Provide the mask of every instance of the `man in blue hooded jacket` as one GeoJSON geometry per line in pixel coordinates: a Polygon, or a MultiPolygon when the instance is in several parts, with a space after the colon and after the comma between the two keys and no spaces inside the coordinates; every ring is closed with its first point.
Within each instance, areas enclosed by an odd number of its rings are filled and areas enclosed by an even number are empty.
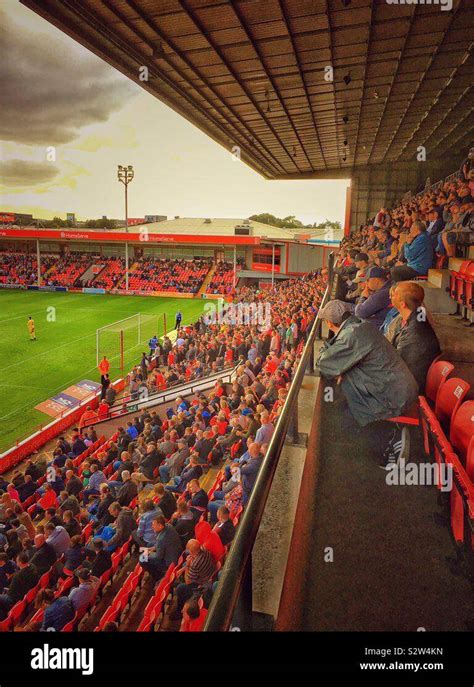
{"type": "Polygon", "coordinates": [[[391,271],[392,280],[396,282],[410,280],[420,276],[426,276],[434,261],[434,253],[433,244],[429,235],[426,230],[425,223],[417,219],[412,225],[406,242],[403,247],[405,264],[401,261],[398,261],[391,271]]]}

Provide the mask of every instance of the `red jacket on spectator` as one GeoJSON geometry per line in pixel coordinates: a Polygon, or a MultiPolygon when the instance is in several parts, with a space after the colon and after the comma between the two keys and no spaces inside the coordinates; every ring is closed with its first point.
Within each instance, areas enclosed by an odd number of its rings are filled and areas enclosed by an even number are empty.
{"type": "Polygon", "coordinates": [[[103,418],[107,417],[109,410],[109,405],[104,399],[100,404],[98,410],[98,416],[99,418],[103,418]]]}
{"type": "Polygon", "coordinates": [[[41,496],[37,503],[43,510],[47,510],[47,509],[52,507],[57,508],[59,504],[56,494],[53,489],[50,489],[45,492],[43,496],[41,496]]]}
{"type": "Polygon", "coordinates": [[[208,610],[202,607],[199,617],[195,619],[191,619],[190,617],[184,618],[181,624],[180,632],[201,632],[207,615],[208,610]]]}
{"type": "Polygon", "coordinates": [[[166,389],[166,381],[164,375],[159,371],[155,373],[155,384],[158,391],[161,391],[166,389]]]}

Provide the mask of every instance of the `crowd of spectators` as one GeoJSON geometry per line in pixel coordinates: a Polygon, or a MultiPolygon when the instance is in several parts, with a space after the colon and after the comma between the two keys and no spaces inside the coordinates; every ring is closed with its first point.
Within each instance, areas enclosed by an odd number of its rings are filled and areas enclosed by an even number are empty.
{"type": "MultiPolygon", "coordinates": [[[[125,261],[124,257],[94,255],[89,253],[67,252],[61,255],[53,254],[42,254],[41,261],[42,284],[49,286],[65,286],[71,288],[94,287],[113,291],[125,287],[125,261]],[[95,264],[96,272],[87,280],[81,279],[87,269],[95,264]]],[[[129,289],[133,291],[144,291],[179,292],[195,294],[199,291],[213,263],[211,259],[171,259],[147,257],[130,260],[129,281],[129,289]]],[[[30,254],[5,251],[0,253],[0,283],[27,286],[37,284],[37,263],[36,254],[30,254]]],[[[229,294],[233,285],[233,266],[219,262],[207,292],[229,294]]]]}
{"type": "MultiPolygon", "coordinates": [[[[170,618],[190,628],[200,615],[197,599],[208,605],[219,572],[213,552],[201,544],[197,529],[205,524],[218,538],[222,547],[228,546],[234,535],[236,515],[247,505],[290,386],[299,357],[327,286],[326,268],[299,279],[285,281],[272,290],[238,289],[235,304],[251,301],[269,305],[270,319],[259,322],[202,317],[196,324],[178,328],[176,340],[156,341],[130,374],[130,393],[133,397],[234,367],[234,382],[226,384],[219,377],[211,390],[187,399],[180,397],[164,412],[145,408],[121,427],[113,441],[77,466],[74,460],[98,439],[91,426],[75,431],[71,441],[60,438],[49,463],[29,460],[25,469],[0,482],[0,620],[33,587],[44,572],[54,566],[57,576],[73,575],[76,583],[67,595],[57,598],[46,588],[36,602],[46,609],[41,629],[61,629],[94,595],[100,576],[111,566],[111,554],[131,539],[150,580],[158,583],[171,565],[186,558],[176,586],[170,618]],[[201,480],[207,469],[218,466],[225,476],[209,498],[201,480]],[[92,536],[85,546],[80,535],[83,526],[91,527],[92,536]],[[27,510],[23,503],[35,496],[34,506],[27,510]],[[40,486],[37,481],[46,473],[48,479],[40,486]],[[139,503],[138,519],[132,509],[139,503]]],[[[339,299],[328,302],[319,314],[330,332],[316,361],[323,378],[333,385],[342,431],[353,440],[363,432],[384,470],[396,463],[404,451],[407,429],[388,420],[409,412],[424,387],[428,369],[441,350],[424,301],[423,278],[436,258],[451,255],[456,244],[472,234],[473,203],[469,181],[461,177],[406,200],[393,209],[381,208],[375,217],[344,240],[336,258],[335,271],[343,288],[339,299]]],[[[140,279],[160,280],[170,263],[153,268],[145,259],[140,279]]],[[[194,265],[187,288],[197,288],[196,271],[209,269],[208,262],[194,265]]]]}
{"type": "MultiPolygon", "coordinates": [[[[389,420],[412,412],[419,394],[423,393],[429,367],[441,352],[430,314],[424,304],[423,280],[434,265],[446,264],[447,258],[455,255],[456,247],[471,245],[474,235],[474,204],[472,184],[465,165],[464,172],[413,197],[407,196],[393,209],[382,207],[376,215],[343,240],[335,264],[335,273],[339,278],[339,299],[331,302],[320,312],[330,331],[330,337],[321,351],[318,363],[322,375],[333,381],[345,430],[352,436],[364,436],[377,455],[381,468],[390,469],[404,455],[408,437],[408,428],[389,420]]],[[[467,162],[474,159],[474,148],[467,162]]]]}
{"type": "MultiPolygon", "coordinates": [[[[228,261],[222,260],[217,263],[215,271],[209,284],[206,290],[207,293],[214,294],[227,295],[231,294],[235,291],[234,282],[235,277],[234,272],[234,264],[228,261]]],[[[245,262],[242,258],[238,258],[237,265],[238,270],[245,269],[245,262]]]]}
{"type": "Polygon", "coordinates": [[[93,257],[89,254],[69,251],[59,256],[46,255],[42,259],[42,265],[44,277],[43,280],[45,285],[52,286],[83,286],[79,281],[79,277],[93,264],[93,257]]]}
{"type": "Polygon", "coordinates": [[[212,260],[198,259],[191,260],[183,259],[161,259],[149,257],[142,257],[135,264],[129,275],[129,282],[131,290],[146,291],[175,291],[197,294],[212,264],[212,260]]]}
{"type": "MultiPolygon", "coordinates": [[[[398,281],[426,276],[429,269],[436,266],[447,266],[447,259],[456,255],[456,246],[467,246],[474,243],[474,200],[472,182],[460,175],[433,188],[433,186],[413,197],[409,196],[391,210],[384,207],[366,224],[361,226],[342,241],[341,266],[355,272],[355,257],[361,253],[373,264],[390,271],[393,278],[398,281]]],[[[474,149],[471,156],[474,160],[474,149]]]]}
{"type": "Polygon", "coordinates": [[[77,458],[98,439],[92,427],[75,431],[70,441],[60,437],[49,462],[30,460],[8,480],[0,479],[0,622],[51,566],[59,579],[72,575],[76,581],[69,592],[57,598],[50,588],[39,594],[36,604],[45,610],[41,629],[60,629],[94,596],[100,576],[111,566],[111,554],[131,538],[141,552],[140,560],[153,581],[160,579],[171,562],[175,563],[186,549],[188,553],[169,618],[181,619],[186,627],[196,621],[196,595],[211,594],[217,568],[213,556],[198,540],[195,527],[206,522],[225,548],[233,539],[235,515],[246,506],[285,399],[305,339],[315,317],[328,280],[325,270],[280,284],[273,293],[258,295],[271,305],[271,322],[208,322],[203,318],[193,326],[179,329],[176,341],[160,348],[138,366],[139,382],[155,388],[160,385],[159,374],[189,377],[189,366],[194,374],[223,369],[225,365],[237,366],[234,383],[225,385],[220,378],[211,391],[187,400],[179,398],[165,414],[146,409],[118,430],[116,439],[77,466],[77,458]],[[225,468],[225,478],[210,500],[200,480],[210,466],[225,468]],[[81,531],[86,525],[93,529],[87,544],[81,539],[81,531]],[[138,520],[132,509],[139,500],[140,508],[138,520]],[[23,503],[33,497],[35,503],[27,509],[23,503]],[[47,478],[40,486],[38,481],[46,474],[47,478]]]}
{"type": "Polygon", "coordinates": [[[5,284],[18,284],[23,286],[31,285],[37,282],[37,262],[35,254],[18,253],[16,252],[2,251],[0,254],[0,283],[5,284]]]}
{"type": "Polygon", "coordinates": [[[103,267],[99,272],[98,275],[89,281],[85,286],[105,289],[110,290],[116,289],[123,280],[125,272],[125,258],[112,256],[107,258],[102,257],[96,261],[103,267]]]}
{"type": "Polygon", "coordinates": [[[133,398],[143,397],[144,388],[150,394],[165,390],[175,385],[201,378],[238,364],[245,369],[253,365],[268,365],[266,358],[274,348],[291,347],[307,332],[315,314],[315,307],[321,300],[327,279],[327,269],[316,276],[312,273],[303,279],[308,285],[308,294],[301,294],[301,280],[290,280],[277,287],[274,291],[257,291],[249,287],[240,290],[235,300],[236,303],[250,300],[270,304],[270,322],[266,322],[266,311],[261,310],[265,315],[266,330],[256,322],[245,323],[244,316],[241,323],[229,324],[226,318],[217,316],[214,321],[206,323],[206,317],[201,318],[195,325],[179,328],[174,344],[167,335],[161,340],[153,339],[153,349],[143,353],[139,364],[130,372],[130,393],[133,398]]]}

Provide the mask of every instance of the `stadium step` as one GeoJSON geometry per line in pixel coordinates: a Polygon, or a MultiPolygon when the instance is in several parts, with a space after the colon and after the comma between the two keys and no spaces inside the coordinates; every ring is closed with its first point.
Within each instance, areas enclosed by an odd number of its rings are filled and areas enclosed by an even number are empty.
{"type": "Polygon", "coordinates": [[[425,304],[430,312],[444,314],[452,313],[454,309],[452,300],[446,290],[449,285],[449,269],[430,269],[428,273],[428,280],[421,283],[425,291],[425,304]]]}
{"type": "Polygon", "coordinates": [[[460,271],[462,264],[467,260],[464,258],[451,257],[449,260],[448,268],[449,266],[449,271],[458,272],[460,271]]]}
{"type": "Polygon", "coordinates": [[[105,264],[98,261],[88,267],[84,273],[80,276],[80,280],[83,285],[89,282],[91,282],[101,274],[106,268],[105,264]]]}
{"type": "Polygon", "coordinates": [[[212,265],[205,278],[203,282],[196,295],[196,297],[199,297],[206,292],[207,289],[216,271],[216,264],[212,265]]]}

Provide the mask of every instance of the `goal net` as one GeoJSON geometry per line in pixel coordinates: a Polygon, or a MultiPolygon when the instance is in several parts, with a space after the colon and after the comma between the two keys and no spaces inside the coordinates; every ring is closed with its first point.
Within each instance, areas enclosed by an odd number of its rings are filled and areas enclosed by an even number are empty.
{"type": "Polygon", "coordinates": [[[133,364],[142,347],[144,351],[148,351],[147,343],[155,334],[159,337],[162,326],[161,317],[157,315],[139,313],[109,324],[96,330],[96,350],[97,366],[105,354],[111,363],[112,367],[120,367],[123,371],[125,363],[133,364]]]}

